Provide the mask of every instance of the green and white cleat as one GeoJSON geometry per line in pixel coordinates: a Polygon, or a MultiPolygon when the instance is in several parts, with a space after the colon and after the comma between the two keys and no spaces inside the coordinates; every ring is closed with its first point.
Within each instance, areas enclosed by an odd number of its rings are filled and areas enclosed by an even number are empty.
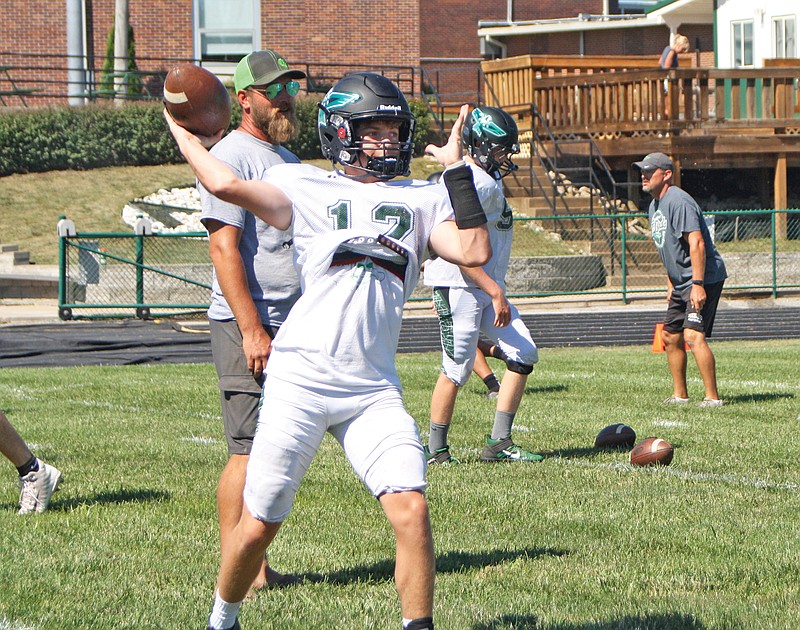
{"type": "Polygon", "coordinates": [[[431,453],[427,445],[424,445],[423,448],[428,465],[443,464],[457,464],[461,462],[452,456],[449,451],[449,445],[446,446],[431,453]]]}
{"type": "Polygon", "coordinates": [[[482,450],[480,458],[481,462],[539,462],[543,460],[543,456],[525,450],[513,443],[510,436],[506,438],[496,440],[487,435],[486,438],[486,444],[482,450]]]}

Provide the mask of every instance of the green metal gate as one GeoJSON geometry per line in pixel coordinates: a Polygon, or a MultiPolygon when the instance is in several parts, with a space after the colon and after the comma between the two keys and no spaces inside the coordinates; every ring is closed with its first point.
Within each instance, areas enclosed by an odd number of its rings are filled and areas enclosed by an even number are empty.
{"type": "Polygon", "coordinates": [[[73,222],[63,217],[58,224],[59,246],[59,316],[62,320],[135,317],[143,319],[181,315],[186,316],[202,313],[208,308],[212,277],[212,265],[209,258],[207,234],[203,232],[171,233],[153,233],[147,220],[140,218],[133,233],[76,232],[73,222]]]}

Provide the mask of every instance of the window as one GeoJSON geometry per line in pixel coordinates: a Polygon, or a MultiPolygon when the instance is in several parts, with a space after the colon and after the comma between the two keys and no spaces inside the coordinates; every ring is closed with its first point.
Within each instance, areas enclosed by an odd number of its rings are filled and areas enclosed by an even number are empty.
{"type": "Polygon", "coordinates": [[[775,58],[794,58],[797,56],[796,37],[796,24],[794,15],[785,17],[778,17],[773,20],[773,35],[774,49],[773,53],[775,58]]]}
{"type": "Polygon", "coordinates": [[[259,23],[260,19],[260,0],[194,0],[195,18],[195,46],[196,56],[205,61],[229,61],[238,62],[243,56],[260,47],[259,23]]]}
{"type": "Polygon", "coordinates": [[[753,20],[748,21],[732,22],[733,58],[733,67],[746,67],[753,66],[753,20]]]}

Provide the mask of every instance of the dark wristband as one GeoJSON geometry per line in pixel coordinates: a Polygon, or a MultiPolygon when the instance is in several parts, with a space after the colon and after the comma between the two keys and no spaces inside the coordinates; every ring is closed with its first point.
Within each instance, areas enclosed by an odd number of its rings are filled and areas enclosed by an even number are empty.
{"type": "Polygon", "coordinates": [[[451,202],[454,211],[456,224],[459,229],[468,229],[478,227],[487,223],[487,220],[476,191],[470,166],[465,165],[443,171],[443,177],[451,202]]]}
{"type": "Polygon", "coordinates": [[[692,283],[693,285],[704,286],[704,280],[692,280],[692,283]]]}

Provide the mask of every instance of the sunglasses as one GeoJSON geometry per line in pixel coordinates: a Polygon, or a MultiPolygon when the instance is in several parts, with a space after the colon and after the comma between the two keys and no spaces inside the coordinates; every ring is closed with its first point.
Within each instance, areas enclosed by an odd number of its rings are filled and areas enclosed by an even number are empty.
{"type": "Polygon", "coordinates": [[[291,80],[285,84],[279,83],[270,84],[262,88],[262,87],[251,86],[250,89],[264,94],[269,99],[275,99],[285,87],[287,93],[291,98],[299,94],[300,84],[298,81],[291,80]]]}

